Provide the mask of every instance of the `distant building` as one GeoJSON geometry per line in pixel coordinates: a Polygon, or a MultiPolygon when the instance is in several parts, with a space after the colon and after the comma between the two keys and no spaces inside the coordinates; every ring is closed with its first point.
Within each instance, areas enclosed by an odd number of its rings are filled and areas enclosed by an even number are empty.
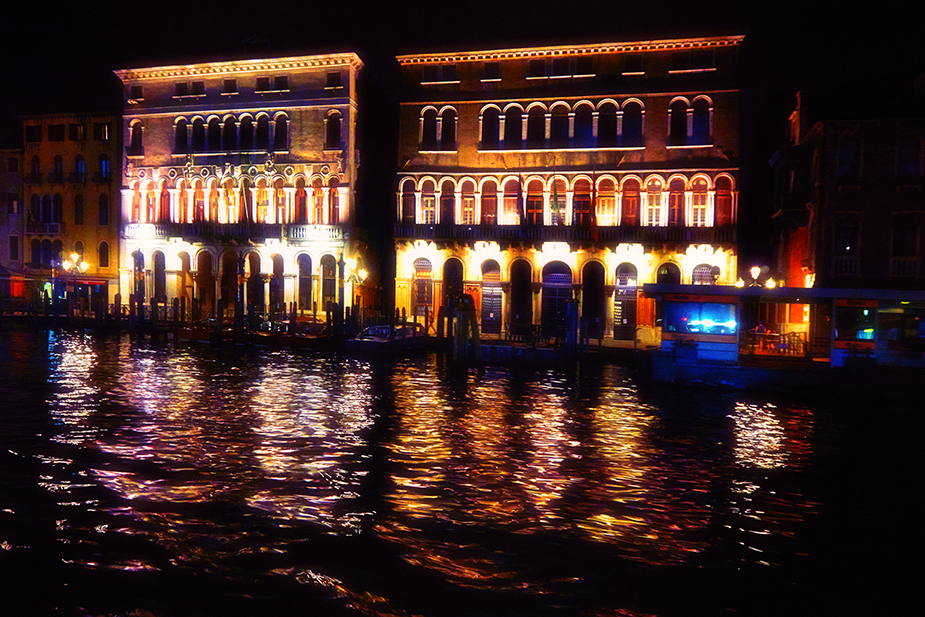
{"type": "Polygon", "coordinates": [[[654,325],[654,303],[638,294],[643,282],[731,284],[737,279],[738,105],[737,65],[740,36],[407,55],[398,57],[402,76],[396,239],[396,307],[418,317],[434,315],[446,297],[466,292],[474,297],[483,333],[516,336],[554,331],[562,325],[570,301],[575,300],[589,336],[633,340],[639,326],[654,325]]]}
{"type": "Polygon", "coordinates": [[[332,304],[354,308],[362,296],[365,248],[356,235],[356,76],[363,63],[354,53],[206,63],[115,71],[125,86],[124,131],[126,163],[122,172],[123,259],[121,263],[121,293],[163,302],[176,298],[197,299],[205,316],[232,315],[241,299],[251,313],[276,313],[293,305],[322,319],[332,304]]]}
{"type": "Polygon", "coordinates": [[[925,218],[925,169],[923,165],[923,146],[925,138],[925,107],[916,108],[910,95],[901,105],[877,105],[875,114],[868,105],[860,112],[835,102],[803,94],[797,96],[797,104],[789,120],[789,143],[771,159],[775,171],[778,236],[777,274],[790,286],[909,289],[925,289],[925,273],[922,268],[922,229],[925,218]]]}
{"type": "Polygon", "coordinates": [[[21,302],[25,294],[23,266],[23,240],[25,229],[25,218],[23,205],[22,154],[22,147],[0,147],[0,311],[6,310],[8,303],[10,311],[16,309],[10,299],[16,299],[21,302]]]}
{"type": "MultiPolygon", "coordinates": [[[[22,198],[18,206],[12,203],[12,193],[7,193],[7,211],[12,223],[17,216],[23,230],[21,247],[16,248],[11,237],[4,255],[15,268],[13,255],[18,254],[23,274],[35,284],[35,291],[40,295],[55,285],[59,296],[68,291],[88,300],[94,307],[98,298],[110,303],[118,288],[119,229],[118,211],[119,199],[112,173],[120,160],[120,139],[116,132],[119,120],[115,114],[60,113],[62,114],[23,116],[23,151],[18,164],[22,175],[22,198]]],[[[7,158],[8,169],[14,165],[13,158],[7,158]]]]}

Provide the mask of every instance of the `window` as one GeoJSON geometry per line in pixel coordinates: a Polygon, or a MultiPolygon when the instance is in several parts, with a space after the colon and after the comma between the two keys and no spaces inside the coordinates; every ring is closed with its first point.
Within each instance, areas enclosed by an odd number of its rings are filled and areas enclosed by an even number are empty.
{"type": "Polygon", "coordinates": [[[110,123],[94,123],[94,139],[98,141],[110,141],[110,123]]]}
{"type": "Polygon", "coordinates": [[[857,218],[853,216],[842,216],[835,220],[833,226],[833,276],[855,276],[860,274],[859,261],[859,224],[857,218]]]}
{"type": "Polygon", "coordinates": [[[57,223],[63,223],[63,198],[60,193],[56,193],[53,197],[52,202],[53,213],[52,214],[52,222],[57,223]]]}
{"type": "Polygon", "coordinates": [[[414,224],[415,220],[415,216],[416,198],[414,181],[410,179],[405,179],[401,186],[401,202],[400,219],[402,224],[414,224]]]}
{"type": "Polygon", "coordinates": [[[906,213],[895,215],[893,222],[891,256],[895,258],[907,258],[916,256],[918,252],[918,219],[917,215],[906,213]]]}
{"type": "Polygon", "coordinates": [[[421,141],[420,150],[425,151],[432,151],[436,150],[437,138],[437,111],[432,108],[428,108],[423,111],[421,121],[421,141]]]}
{"type": "Polygon", "coordinates": [[[175,90],[174,97],[184,97],[190,94],[189,88],[189,84],[185,82],[176,82],[175,85],[175,90]]]}
{"type": "Polygon", "coordinates": [[[464,225],[471,225],[475,224],[475,207],[474,184],[468,180],[462,187],[462,209],[461,213],[462,217],[461,223],[464,225]]]}
{"type": "Polygon", "coordinates": [[[98,202],[98,217],[99,225],[104,226],[109,225],[110,216],[109,213],[109,202],[108,197],[104,194],[100,194],[98,202]]]}
{"type": "Polygon", "coordinates": [[[591,186],[589,181],[585,179],[577,180],[574,188],[573,205],[573,224],[578,225],[589,225],[591,222],[591,186]]]}
{"type": "Polygon", "coordinates": [[[633,53],[624,55],[622,65],[622,75],[644,75],[645,71],[644,70],[643,55],[640,53],[633,53]]]}
{"type": "Polygon", "coordinates": [[[501,81],[500,62],[486,62],[483,67],[483,74],[482,81],[501,81]]]}
{"type": "Polygon", "coordinates": [[[441,184],[440,209],[440,224],[447,225],[451,225],[455,223],[455,187],[451,181],[447,180],[441,184]]]}
{"type": "Polygon", "coordinates": [[[497,221],[497,187],[494,181],[488,181],[482,186],[481,193],[481,218],[480,223],[483,225],[494,225],[497,221]]]}
{"type": "Polygon", "coordinates": [[[175,139],[174,154],[186,154],[188,150],[188,136],[187,123],[185,119],[181,118],[176,121],[175,130],[175,139]]]}
{"type": "Polygon", "coordinates": [[[82,183],[86,181],[86,165],[83,156],[78,155],[75,157],[74,168],[74,176],[73,180],[77,183],[82,183]]]}
{"type": "Polygon", "coordinates": [[[692,143],[696,145],[707,145],[712,142],[711,138],[710,125],[711,108],[709,100],[699,98],[693,102],[692,129],[692,143]]]}
{"type": "Polygon", "coordinates": [[[734,223],[733,214],[733,203],[732,184],[728,177],[721,177],[716,179],[715,184],[715,211],[714,213],[715,225],[720,226],[726,226],[734,223]]]}
{"type": "Polygon", "coordinates": [[[7,210],[8,214],[19,214],[19,195],[14,191],[16,190],[11,190],[7,195],[7,210]]]}
{"type": "Polygon", "coordinates": [[[922,165],[921,167],[922,155],[921,140],[917,136],[907,135],[900,140],[898,148],[897,161],[897,177],[903,180],[918,178],[922,177],[922,165]]]}
{"type": "Polygon", "coordinates": [[[223,90],[222,94],[229,95],[238,93],[237,79],[225,79],[223,83],[223,90]]]}
{"type": "Polygon", "coordinates": [[[86,138],[86,125],[82,124],[69,124],[69,139],[72,141],[84,141],[86,138]]]}
{"type": "Polygon", "coordinates": [[[9,257],[10,261],[19,261],[19,237],[12,234],[9,238],[9,257]]]}
{"type": "Polygon", "coordinates": [[[415,316],[419,315],[423,316],[432,312],[433,288],[432,263],[425,258],[419,258],[413,263],[414,273],[414,279],[413,312],[415,316]]]}
{"type": "Polygon", "coordinates": [[[852,182],[857,181],[860,175],[861,157],[861,143],[859,138],[852,136],[848,136],[841,140],[838,151],[838,170],[837,168],[838,179],[843,182],[852,182]]]}
{"type": "Polygon", "coordinates": [[[599,225],[608,226],[614,226],[616,221],[615,214],[615,206],[616,202],[615,195],[615,186],[613,180],[609,179],[604,179],[600,181],[597,193],[597,221],[599,225]]]}
{"type": "Polygon", "coordinates": [[[521,223],[521,203],[522,197],[520,183],[515,180],[510,180],[504,186],[502,219],[501,223],[504,225],[517,225],[521,223]]]}
{"type": "Polygon", "coordinates": [[[638,217],[640,197],[640,189],[639,182],[634,179],[629,179],[624,183],[622,192],[621,219],[622,224],[628,226],[634,226],[638,224],[638,217]]]}
{"type": "Polygon", "coordinates": [[[580,56],[574,59],[574,77],[589,77],[595,75],[593,57],[589,56],[580,56]]]}
{"type": "Polygon", "coordinates": [[[452,109],[445,109],[441,118],[441,135],[440,142],[441,150],[452,151],[456,151],[456,112],[452,109]]]}
{"type": "Polygon", "coordinates": [[[541,180],[533,180],[527,185],[526,206],[526,222],[531,225],[542,225],[544,222],[544,203],[543,186],[541,180]]]}
{"type": "Polygon", "coordinates": [[[36,183],[40,181],[41,174],[40,169],[40,160],[38,156],[33,156],[31,160],[31,169],[30,174],[31,178],[26,181],[36,183]]]}
{"type": "Polygon", "coordinates": [[[8,172],[13,173],[18,173],[19,169],[18,163],[18,159],[14,157],[8,158],[8,172]]]}
{"type": "Polygon", "coordinates": [[[598,126],[598,147],[605,148],[617,146],[617,109],[615,104],[608,102],[601,105],[599,109],[598,126]]]}
{"type": "Polygon", "coordinates": [[[481,131],[481,149],[486,150],[493,150],[498,149],[499,145],[500,117],[500,111],[494,107],[489,107],[484,110],[482,114],[481,131]]]}
{"type": "Polygon", "coordinates": [[[56,142],[63,142],[65,139],[65,124],[53,124],[48,126],[48,137],[49,141],[56,142]]]}
{"type": "Polygon", "coordinates": [[[703,179],[698,179],[693,182],[692,188],[691,211],[691,217],[690,226],[707,226],[707,182],[703,179]]]}
{"type": "Polygon", "coordinates": [[[224,146],[224,150],[229,152],[237,150],[237,136],[236,131],[237,127],[234,118],[229,117],[225,119],[222,131],[222,138],[224,146]]]}
{"type": "Polygon", "coordinates": [[[429,180],[422,185],[421,206],[421,218],[420,223],[430,225],[434,224],[436,207],[435,198],[435,186],[433,182],[429,180]]]}
{"type": "Polygon", "coordinates": [[[257,77],[255,84],[255,92],[265,92],[270,91],[270,77],[266,76],[261,77],[257,77]]]}
{"type": "Polygon", "coordinates": [[[645,226],[662,226],[661,216],[662,204],[662,185],[660,180],[656,179],[651,179],[646,186],[646,199],[645,226]]]}
{"type": "Polygon", "coordinates": [[[42,125],[25,125],[25,141],[29,143],[42,142],[42,125]]]}
{"type": "Polygon", "coordinates": [[[193,152],[201,152],[205,151],[206,143],[206,131],[205,124],[201,118],[197,118],[193,120],[191,145],[193,152]]]}
{"type": "Polygon", "coordinates": [[[623,122],[621,138],[621,147],[643,147],[643,110],[641,105],[635,101],[631,101],[624,104],[623,111],[623,122]]]}
{"type": "Polygon", "coordinates": [[[289,87],[288,76],[284,75],[274,76],[274,89],[277,91],[289,91],[289,87]]]}
{"type": "Polygon", "coordinates": [[[565,183],[562,179],[557,179],[552,182],[550,201],[550,221],[552,225],[565,225],[567,212],[566,201],[566,195],[567,191],[565,183]]]}
{"type": "Polygon", "coordinates": [[[546,110],[539,106],[533,106],[528,113],[527,124],[527,148],[537,149],[544,148],[546,141],[546,110]]]}
{"type": "Polygon", "coordinates": [[[325,120],[325,149],[333,150],[337,150],[341,149],[341,113],[336,111],[330,111],[325,120]]]}
{"type": "Polygon", "coordinates": [[[684,224],[684,218],[683,214],[684,206],[684,189],[685,191],[684,181],[680,179],[674,179],[669,183],[668,226],[680,226],[684,224]]]}
{"type": "Polygon", "coordinates": [[[692,284],[697,285],[711,285],[715,283],[716,279],[719,275],[719,268],[711,266],[708,264],[701,264],[694,267],[692,271],[692,284]]]}
{"type": "Polygon", "coordinates": [[[217,152],[221,150],[221,138],[222,128],[218,118],[213,117],[209,120],[207,129],[208,149],[209,152],[217,152]]]}
{"type": "Polygon", "coordinates": [[[98,267],[102,269],[105,268],[109,268],[110,255],[109,244],[105,241],[100,243],[98,250],[98,267]]]}
{"type": "Polygon", "coordinates": [[[127,154],[130,156],[143,156],[143,136],[142,125],[140,121],[136,121],[131,124],[130,131],[130,144],[127,150],[127,154]]]}
{"type": "Polygon", "coordinates": [[[574,132],[573,147],[588,148],[593,147],[593,110],[590,105],[584,104],[578,106],[575,111],[574,122],[574,132]]]}
{"type": "Polygon", "coordinates": [[[505,110],[504,119],[504,148],[510,150],[518,150],[522,149],[522,133],[523,129],[522,120],[522,110],[518,107],[509,107],[505,110]]]}
{"type": "Polygon", "coordinates": [[[326,82],[325,89],[330,90],[339,90],[343,88],[342,81],[342,76],[340,72],[328,72],[326,76],[326,82]]]}
{"type": "Polygon", "coordinates": [[[190,94],[193,96],[201,96],[205,95],[205,86],[204,81],[192,81],[190,87],[190,94]]]}
{"type": "Polygon", "coordinates": [[[288,150],[289,141],[288,138],[288,122],[286,116],[278,116],[275,122],[274,139],[274,150],[279,152],[288,150]]]}
{"type": "Polygon", "coordinates": [[[457,73],[457,68],[455,64],[449,64],[445,65],[428,65],[423,67],[421,84],[454,83],[458,82],[457,73]]]}
{"type": "Polygon", "coordinates": [[[570,63],[570,58],[566,57],[557,57],[552,59],[552,77],[566,77],[571,76],[570,63]]]}
{"type": "Polygon", "coordinates": [[[265,115],[263,115],[258,118],[256,130],[256,149],[265,151],[269,149],[269,118],[265,115]]]}
{"type": "Polygon", "coordinates": [[[545,59],[534,59],[529,61],[527,79],[538,79],[546,77],[546,63],[545,59]]]}
{"type": "Polygon", "coordinates": [[[74,225],[84,225],[84,200],[83,195],[79,194],[74,196],[74,225]]]}
{"type": "Polygon", "coordinates": [[[134,101],[143,100],[144,98],[143,91],[143,87],[140,85],[131,85],[130,90],[129,99],[134,101]]]}
{"type": "Polygon", "coordinates": [[[61,183],[64,181],[63,164],[63,160],[60,155],[56,155],[53,160],[53,168],[51,180],[53,182],[61,183]]]}
{"type": "Polygon", "coordinates": [[[558,105],[552,109],[550,125],[550,147],[555,148],[569,148],[569,108],[565,105],[558,105]]]}
{"type": "Polygon", "coordinates": [[[688,143],[687,130],[687,112],[688,108],[687,103],[683,100],[676,100],[670,104],[669,141],[669,145],[674,146],[685,145],[688,143]]]}

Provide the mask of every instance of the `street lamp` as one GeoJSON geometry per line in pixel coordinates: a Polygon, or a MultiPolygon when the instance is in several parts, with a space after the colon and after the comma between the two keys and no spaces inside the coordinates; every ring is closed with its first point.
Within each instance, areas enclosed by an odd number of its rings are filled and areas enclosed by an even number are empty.
{"type": "Polygon", "coordinates": [[[750,279],[746,281],[740,278],[736,281],[734,285],[740,288],[747,287],[764,287],[771,290],[777,286],[777,281],[773,278],[767,275],[770,269],[766,266],[752,266],[749,270],[750,279]],[[761,280],[764,275],[764,280],[761,280]]]}

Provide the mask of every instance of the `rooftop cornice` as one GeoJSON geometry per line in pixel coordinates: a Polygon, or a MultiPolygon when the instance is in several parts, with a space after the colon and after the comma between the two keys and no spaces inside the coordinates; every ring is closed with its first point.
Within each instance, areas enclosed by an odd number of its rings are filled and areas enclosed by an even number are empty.
{"type": "Polygon", "coordinates": [[[180,77],[202,77],[264,72],[271,71],[282,71],[350,66],[356,70],[362,69],[363,63],[356,53],[344,53],[276,58],[213,62],[185,65],[173,65],[156,67],[114,70],[114,72],[123,82],[128,81],[163,79],[172,79],[180,77]]]}
{"type": "Polygon", "coordinates": [[[454,62],[519,59],[605,53],[623,53],[708,48],[737,46],[745,39],[744,34],[731,36],[691,38],[593,44],[540,47],[530,47],[494,50],[453,52],[439,54],[431,53],[396,56],[401,65],[437,62],[454,62]]]}

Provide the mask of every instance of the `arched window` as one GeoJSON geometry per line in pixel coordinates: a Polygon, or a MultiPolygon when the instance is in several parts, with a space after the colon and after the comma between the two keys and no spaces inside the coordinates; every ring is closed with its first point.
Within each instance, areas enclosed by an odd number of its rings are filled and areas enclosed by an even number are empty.
{"type": "Polygon", "coordinates": [[[480,223],[483,225],[493,225],[497,223],[497,184],[493,181],[488,181],[483,184],[481,191],[481,214],[480,223]]]}
{"type": "Polygon", "coordinates": [[[735,220],[733,204],[732,185],[730,180],[726,177],[719,177],[715,183],[715,224],[718,226],[726,226],[734,224],[735,220]]]}
{"type": "Polygon", "coordinates": [[[545,265],[542,271],[541,322],[544,329],[544,334],[555,336],[563,336],[568,312],[568,301],[572,299],[572,272],[568,265],[560,261],[552,261],[545,265]]]}
{"type": "Polygon", "coordinates": [[[312,272],[311,259],[309,255],[302,253],[297,258],[299,275],[298,300],[300,310],[314,310],[312,303],[312,272]]]}
{"type": "Polygon", "coordinates": [[[284,262],[282,256],[275,254],[271,256],[273,275],[269,282],[269,295],[271,308],[274,312],[285,311],[284,278],[284,262]]]}
{"type": "Polygon", "coordinates": [[[98,267],[101,269],[109,268],[110,260],[110,251],[108,242],[102,241],[98,248],[98,267]]]}
{"type": "Polygon", "coordinates": [[[471,181],[466,181],[462,184],[461,193],[461,217],[462,215],[461,223],[465,225],[472,225],[476,223],[475,218],[475,184],[471,181]]]}
{"type": "Polygon", "coordinates": [[[213,152],[217,152],[221,151],[221,135],[222,131],[220,122],[218,118],[211,118],[208,124],[208,151],[213,152]]]}
{"type": "Polygon", "coordinates": [[[668,208],[668,220],[667,222],[669,226],[684,226],[684,196],[685,188],[684,181],[680,179],[673,179],[669,185],[668,208]]]}
{"type": "Polygon", "coordinates": [[[707,264],[699,264],[692,269],[692,284],[697,285],[710,285],[714,284],[719,273],[719,267],[715,268],[707,264]]]}
{"type": "Polygon", "coordinates": [[[414,273],[414,289],[412,301],[413,302],[412,313],[416,316],[423,316],[426,312],[433,313],[432,305],[433,299],[433,268],[431,262],[425,258],[420,258],[415,260],[413,265],[414,273]]]}
{"type": "Polygon", "coordinates": [[[206,139],[205,124],[201,118],[197,118],[193,120],[192,133],[192,151],[197,153],[200,152],[204,152],[206,147],[206,139]]]}
{"type": "Polygon", "coordinates": [[[30,176],[31,176],[30,181],[36,183],[40,182],[41,173],[40,166],[40,159],[37,155],[32,157],[31,161],[30,176]]]}
{"type": "Polygon", "coordinates": [[[52,203],[51,196],[46,194],[42,197],[41,208],[41,222],[46,223],[53,222],[53,216],[52,203]]]}
{"type": "Polygon", "coordinates": [[[553,148],[569,148],[569,109],[564,105],[558,105],[552,109],[550,129],[550,146],[553,148]]]}
{"type": "Polygon", "coordinates": [[[688,143],[687,132],[687,103],[682,100],[676,100],[670,104],[669,141],[669,145],[685,145],[688,143]]]}
{"type": "Polygon", "coordinates": [[[849,136],[842,139],[838,151],[838,180],[845,182],[850,182],[857,181],[860,175],[861,163],[861,142],[859,138],[853,136],[849,136]]]}
{"type": "Polygon", "coordinates": [[[295,201],[295,222],[298,224],[308,224],[308,205],[307,192],[305,186],[305,180],[302,178],[298,178],[296,182],[295,201]]]}
{"type": "Polygon", "coordinates": [[[545,147],[546,141],[546,110],[539,106],[535,106],[528,111],[527,128],[527,148],[534,149],[540,149],[545,147]]]}
{"type": "Polygon", "coordinates": [[[541,181],[536,179],[529,182],[527,186],[526,205],[526,223],[532,225],[542,225],[544,222],[544,188],[541,181]]]}
{"type": "Polygon", "coordinates": [[[922,143],[919,137],[911,135],[906,135],[900,141],[898,146],[897,165],[897,177],[905,180],[922,177],[922,143]]]}
{"type": "Polygon", "coordinates": [[[710,122],[711,110],[710,103],[707,99],[700,98],[693,102],[692,133],[692,143],[698,145],[706,145],[712,143],[710,128],[710,122]]]}
{"type": "Polygon", "coordinates": [[[437,111],[431,108],[424,110],[421,118],[422,126],[420,149],[423,151],[431,151],[436,150],[437,142],[437,111]]]}
{"type": "Polygon", "coordinates": [[[402,184],[401,199],[401,220],[402,224],[414,224],[415,220],[416,197],[414,181],[410,179],[406,179],[402,184]]]}
{"type": "Polygon", "coordinates": [[[319,178],[315,178],[312,184],[312,194],[313,224],[320,225],[325,223],[325,210],[324,191],[322,187],[322,180],[319,178]]]}
{"type": "Polygon", "coordinates": [[[517,225],[521,223],[522,196],[520,182],[516,180],[509,180],[504,185],[502,225],[517,225]]]}
{"type": "Polygon", "coordinates": [[[451,181],[447,180],[441,184],[440,209],[440,224],[451,225],[455,223],[455,187],[451,181]]]}
{"type": "Polygon", "coordinates": [[[55,223],[63,223],[63,199],[61,194],[57,193],[53,197],[52,203],[53,203],[52,221],[55,223]]]}
{"type": "Polygon", "coordinates": [[[78,261],[83,261],[84,259],[85,251],[83,242],[78,240],[74,245],[74,253],[78,255],[78,261]]]}
{"type": "Polygon", "coordinates": [[[63,183],[64,179],[63,166],[63,160],[60,155],[56,155],[53,159],[53,163],[52,182],[63,183]]]}
{"type": "Polygon", "coordinates": [[[84,199],[82,194],[78,194],[74,196],[74,225],[84,225],[84,199]]]}
{"type": "Polygon", "coordinates": [[[638,283],[637,267],[633,263],[624,262],[619,265],[616,270],[615,277],[617,286],[622,287],[635,287],[638,283]]]}
{"type": "Polygon", "coordinates": [[[445,109],[441,118],[441,135],[440,142],[441,150],[452,151],[456,151],[456,112],[452,109],[445,109]]]}
{"type": "Polygon", "coordinates": [[[289,149],[288,132],[288,119],[284,116],[278,116],[275,123],[274,140],[274,151],[286,151],[289,149]]]}
{"type": "Polygon", "coordinates": [[[656,277],[657,279],[657,284],[680,284],[681,280],[681,272],[678,266],[670,262],[666,262],[658,268],[656,277]]]}
{"type": "Polygon", "coordinates": [[[100,194],[98,201],[98,215],[99,225],[106,226],[110,224],[109,205],[108,195],[100,194]]]}
{"type": "Polygon", "coordinates": [[[135,120],[130,127],[130,143],[128,151],[128,155],[140,156],[143,155],[143,127],[140,121],[135,120]]]}
{"type": "Polygon", "coordinates": [[[31,263],[36,265],[41,263],[41,242],[37,239],[32,239],[30,243],[31,263]]]}
{"type": "Polygon", "coordinates": [[[662,226],[662,185],[661,180],[654,178],[649,180],[646,186],[646,208],[644,225],[649,226],[662,226]]]}
{"type": "Polygon", "coordinates": [[[265,115],[263,115],[258,118],[256,129],[256,150],[266,151],[269,150],[269,118],[265,115]]]}
{"type": "Polygon", "coordinates": [[[598,147],[604,148],[617,147],[617,109],[615,104],[608,102],[600,106],[598,117],[598,147]]]}
{"type": "Polygon", "coordinates": [[[443,273],[443,289],[445,298],[460,298],[463,293],[463,274],[464,270],[462,262],[458,259],[454,258],[450,258],[444,262],[443,273]]]}
{"type": "Polygon", "coordinates": [[[483,111],[482,117],[481,136],[481,149],[486,150],[493,150],[498,149],[499,145],[500,117],[500,113],[498,109],[493,107],[489,107],[483,111]]]}
{"type": "Polygon", "coordinates": [[[573,224],[584,226],[591,224],[591,186],[589,181],[585,179],[580,179],[575,184],[573,198],[573,224]]]}
{"type": "Polygon", "coordinates": [[[634,179],[629,179],[624,183],[622,191],[621,210],[621,224],[627,226],[634,226],[638,225],[639,218],[638,218],[640,203],[640,186],[638,181],[634,179]]]}
{"type": "Polygon", "coordinates": [[[254,150],[254,127],[252,119],[250,116],[246,116],[240,120],[240,149],[245,152],[254,150]]]}
{"type": "Polygon", "coordinates": [[[702,178],[696,178],[692,184],[691,211],[691,217],[690,226],[705,226],[708,224],[707,219],[707,192],[708,188],[706,180],[702,178]]]}
{"type": "Polygon", "coordinates": [[[566,198],[567,190],[565,182],[561,179],[555,179],[552,183],[550,194],[550,221],[552,225],[565,225],[567,214],[567,203],[566,198]]]}
{"type": "MultiPolygon", "coordinates": [[[[573,146],[579,148],[589,148],[593,146],[593,110],[590,104],[582,104],[577,107],[575,111],[573,146]]],[[[615,130],[614,132],[614,146],[615,144],[615,130]]]]}
{"type": "Polygon", "coordinates": [[[325,120],[325,149],[334,150],[341,150],[341,113],[334,111],[329,113],[325,120]]]}
{"type": "Polygon", "coordinates": [[[78,154],[75,158],[74,165],[74,181],[78,183],[82,183],[86,181],[86,167],[85,162],[83,156],[78,154]]]}
{"type": "Polygon", "coordinates": [[[237,126],[234,118],[229,117],[225,119],[222,133],[222,137],[224,145],[224,150],[229,152],[237,150],[237,126]]]}
{"type": "Polygon", "coordinates": [[[188,140],[187,121],[183,118],[181,118],[176,121],[175,128],[175,135],[174,154],[188,154],[188,140]]]}
{"type": "Polygon", "coordinates": [[[100,178],[104,181],[108,181],[111,177],[110,163],[108,155],[104,154],[101,154],[98,159],[99,165],[99,170],[100,178]]]}
{"type": "Polygon", "coordinates": [[[504,148],[508,150],[518,150],[522,149],[523,145],[522,141],[523,129],[522,110],[514,105],[505,109],[504,120],[504,148]]]}
{"type": "Polygon", "coordinates": [[[598,225],[607,226],[612,226],[616,224],[615,207],[616,202],[615,195],[615,185],[613,180],[607,178],[600,181],[597,191],[597,221],[598,225]]]}
{"type": "Polygon", "coordinates": [[[421,224],[431,225],[435,223],[436,211],[436,207],[435,186],[434,182],[430,180],[426,180],[422,185],[421,206],[421,218],[418,222],[421,224]]]}
{"type": "Polygon", "coordinates": [[[623,118],[621,140],[622,147],[639,147],[643,146],[643,111],[641,105],[635,101],[629,101],[623,107],[623,118]]]}

